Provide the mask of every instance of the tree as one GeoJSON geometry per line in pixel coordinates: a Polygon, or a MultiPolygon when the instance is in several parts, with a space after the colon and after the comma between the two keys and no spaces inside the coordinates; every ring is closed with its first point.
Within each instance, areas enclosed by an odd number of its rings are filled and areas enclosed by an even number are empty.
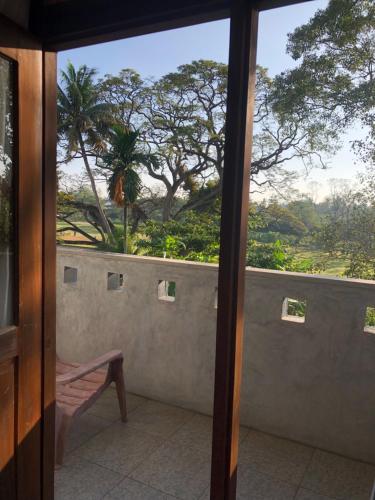
{"type": "Polygon", "coordinates": [[[58,86],[58,132],[61,146],[65,152],[64,162],[68,162],[75,158],[82,158],[91,186],[92,191],[95,197],[95,201],[101,225],[108,237],[112,240],[112,232],[108,221],[101,205],[89,159],[90,155],[96,156],[105,150],[105,139],[108,128],[112,121],[111,114],[112,106],[106,103],[100,102],[98,91],[94,83],[95,70],[89,68],[85,65],[81,66],[76,70],[72,63],[68,63],[66,70],[61,72],[62,84],[58,86]]]}
{"type": "Polygon", "coordinates": [[[366,279],[375,279],[375,175],[373,166],[369,166],[365,175],[360,176],[361,186],[360,190],[353,189],[349,192],[346,188],[343,194],[337,193],[329,199],[330,210],[325,217],[321,230],[317,234],[318,243],[328,253],[338,258],[345,259],[348,263],[344,273],[350,277],[366,279]]]}
{"type": "Polygon", "coordinates": [[[193,211],[185,211],[179,220],[171,220],[163,222],[148,221],[143,225],[141,233],[136,244],[140,253],[147,255],[204,262],[218,262],[219,254],[220,216],[216,214],[202,213],[197,213],[193,211]]]}
{"type": "MultiPolygon", "coordinates": [[[[65,174],[59,173],[57,197],[57,219],[60,223],[57,229],[57,233],[64,236],[66,232],[70,232],[79,233],[94,245],[104,246],[106,239],[104,229],[102,226],[101,219],[95,201],[95,197],[83,176],[77,176],[71,177],[65,174]],[[88,226],[92,230],[87,230],[88,226]]],[[[108,220],[112,231],[113,227],[112,221],[108,220]]]]}
{"type": "Polygon", "coordinates": [[[266,206],[261,208],[264,222],[264,231],[268,231],[301,237],[308,232],[304,223],[287,207],[285,207],[274,201],[273,201],[266,206]]]}
{"type": "Polygon", "coordinates": [[[97,245],[106,241],[101,227],[99,214],[96,205],[77,200],[73,194],[69,194],[60,190],[57,194],[57,220],[65,224],[62,226],[57,228],[57,234],[63,234],[70,231],[81,234],[83,236],[91,243],[97,245]],[[98,232],[101,238],[100,240],[82,227],[76,219],[81,217],[98,232]]]}
{"type": "MultiPolygon", "coordinates": [[[[163,220],[167,222],[173,215],[173,206],[177,193],[191,193],[205,183],[206,178],[214,176],[219,178],[222,174],[222,159],[224,152],[224,129],[226,104],[227,68],[225,64],[208,61],[193,61],[193,63],[180,66],[176,72],[167,74],[147,88],[143,109],[144,122],[143,127],[143,136],[152,151],[157,151],[160,161],[160,168],[156,171],[152,168],[148,168],[148,174],[163,185],[166,192],[163,210],[163,220]]],[[[220,185],[216,184],[213,200],[220,193],[220,185]]],[[[185,206],[185,210],[196,207],[185,206]]]]}
{"type": "Polygon", "coordinates": [[[317,205],[310,198],[306,197],[300,199],[294,200],[288,203],[288,210],[296,217],[300,220],[308,231],[311,232],[319,228],[321,223],[321,219],[317,209],[317,205]]]}
{"type": "MultiPolygon", "coordinates": [[[[164,185],[166,191],[163,220],[180,215],[183,211],[198,209],[213,203],[221,195],[224,161],[226,101],[227,97],[227,65],[213,61],[199,60],[179,67],[176,72],[166,75],[149,88],[142,107],[145,118],[143,137],[152,150],[157,150],[161,158],[161,168],[157,173],[150,167],[148,174],[164,185]],[[173,211],[173,204],[177,195],[185,194],[186,203],[177,211],[173,211]]],[[[270,188],[285,193],[296,178],[297,173],[284,168],[293,159],[309,169],[314,166],[325,167],[323,154],[331,152],[331,140],[337,137],[316,114],[311,117],[305,112],[296,112],[284,103],[284,98],[275,86],[275,80],[269,77],[266,69],[258,66],[257,71],[251,186],[253,191],[263,191],[270,188]]],[[[289,92],[285,86],[281,92],[289,92]]],[[[304,82],[296,82],[301,87],[304,82]]]]}
{"type": "Polygon", "coordinates": [[[318,114],[326,124],[330,124],[331,130],[343,130],[359,121],[368,132],[367,138],[354,140],[353,145],[362,158],[368,160],[374,159],[375,149],[375,125],[374,117],[375,95],[375,3],[371,0],[330,0],[326,9],[318,10],[309,22],[296,29],[289,37],[287,51],[300,64],[276,78],[276,88],[280,99],[279,104],[296,112],[313,116],[318,114]]]}
{"type": "MultiPolygon", "coordinates": [[[[155,256],[180,259],[193,261],[219,263],[220,215],[214,213],[185,211],[179,220],[172,220],[165,222],[147,221],[142,228],[141,234],[136,243],[139,253],[155,256]]],[[[298,262],[288,253],[285,246],[279,241],[272,243],[261,243],[254,240],[250,235],[247,246],[247,264],[256,267],[265,267],[270,269],[300,271],[307,272],[313,269],[311,261],[307,260],[298,262]]],[[[249,235],[251,231],[262,227],[262,220],[255,212],[254,217],[249,218],[249,235]]],[[[250,207],[252,212],[254,207],[250,207]]]]}
{"type": "Polygon", "coordinates": [[[129,128],[140,126],[141,118],[141,113],[145,98],[145,84],[140,75],[134,69],[126,68],[120,71],[118,75],[105,74],[105,77],[98,81],[98,90],[101,100],[113,108],[112,111],[113,121],[129,128]]]}
{"type": "Polygon", "coordinates": [[[124,229],[123,233],[124,241],[124,252],[127,253],[128,243],[128,211],[136,202],[142,187],[142,182],[138,171],[140,166],[143,165],[147,167],[151,164],[153,169],[157,169],[158,162],[155,155],[144,153],[137,148],[137,143],[139,135],[139,131],[133,131],[118,124],[112,127],[109,140],[110,144],[110,149],[102,155],[100,166],[101,168],[110,172],[108,179],[108,191],[110,199],[119,207],[123,207],[124,213],[124,229]]]}

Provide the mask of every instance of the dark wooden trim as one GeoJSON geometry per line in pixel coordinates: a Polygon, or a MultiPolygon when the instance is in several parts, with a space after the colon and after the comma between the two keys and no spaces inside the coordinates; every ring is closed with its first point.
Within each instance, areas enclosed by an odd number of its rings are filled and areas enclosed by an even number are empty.
{"type": "Polygon", "coordinates": [[[18,353],[17,344],[17,327],[9,327],[0,329],[0,364],[2,362],[16,357],[18,353]]]}
{"type": "Polygon", "coordinates": [[[31,30],[43,41],[46,48],[53,50],[63,50],[90,44],[130,37],[221,19],[227,17],[229,13],[229,0],[161,0],[157,2],[150,2],[150,0],[139,0],[135,2],[125,2],[121,0],[91,0],[89,10],[86,0],[69,0],[61,3],[46,5],[40,4],[34,6],[31,19],[31,30]]]}
{"type": "MultiPolygon", "coordinates": [[[[120,0],[91,0],[89,10],[87,6],[87,0],[69,0],[45,5],[41,0],[33,2],[31,21],[31,31],[44,42],[46,48],[52,50],[65,50],[86,45],[142,35],[222,19],[228,17],[230,13],[231,0],[161,0],[154,2],[147,0],[140,0],[131,3],[120,0]]],[[[247,0],[255,9],[261,11],[313,0],[247,0]]]]}
{"type": "Polygon", "coordinates": [[[240,393],[242,362],[243,319],[246,253],[249,195],[250,164],[253,127],[253,112],[256,72],[256,53],[258,13],[250,7],[249,2],[245,0],[234,0],[231,15],[226,127],[220,246],[216,351],[214,413],[211,482],[211,500],[231,500],[236,498],[236,482],[238,447],[240,393]]]}
{"type": "Polygon", "coordinates": [[[56,83],[57,79],[57,58],[55,52],[43,52],[43,271],[42,293],[43,297],[43,351],[42,360],[43,366],[42,405],[42,463],[42,500],[53,500],[54,492],[55,408],[56,352],[56,187],[57,183],[56,174],[57,109],[56,83]]]}

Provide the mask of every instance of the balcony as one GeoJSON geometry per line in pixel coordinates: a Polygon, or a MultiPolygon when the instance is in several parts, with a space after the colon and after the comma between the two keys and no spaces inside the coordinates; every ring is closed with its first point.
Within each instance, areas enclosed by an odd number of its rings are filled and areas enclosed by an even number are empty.
{"type": "MultiPolygon", "coordinates": [[[[115,391],[109,389],[89,412],[77,421],[69,440],[65,465],[55,473],[56,491],[56,500],[87,499],[129,500],[140,499],[158,500],[173,499],[209,499],[211,432],[211,417],[157,402],[132,394],[128,394],[129,420],[127,424],[120,423],[115,391]]],[[[237,499],[282,500],[316,500],[345,499],[368,500],[375,473],[375,467],[257,431],[242,426],[240,436],[240,449],[237,499]]]]}
{"type": "MultiPolygon", "coordinates": [[[[84,361],[116,347],[123,350],[130,413],[128,423],[120,424],[117,403],[112,390],[108,390],[93,408],[77,422],[70,439],[65,465],[56,472],[57,499],[171,498],[190,499],[209,498],[210,455],[216,314],[217,266],[63,248],[58,251],[58,298],[57,339],[59,355],[68,359],[84,361]]],[[[299,274],[246,269],[246,304],[239,469],[237,498],[318,500],[341,499],[368,500],[375,475],[375,399],[375,335],[365,325],[366,307],[374,306],[374,283],[299,274]],[[304,303],[304,314],[295,315],[286,298],[304,303]]]]}

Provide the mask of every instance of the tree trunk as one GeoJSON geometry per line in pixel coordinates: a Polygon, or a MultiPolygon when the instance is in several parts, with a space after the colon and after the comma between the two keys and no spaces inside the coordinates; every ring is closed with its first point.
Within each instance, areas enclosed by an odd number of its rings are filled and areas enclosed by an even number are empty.
{"type": "Polygon", "coordinates": [[[126,255],[127,252],[128,241],[127,243],[128,236],[128,206],[126,201],[124,201],[123,213],[124,219],[124,248],[123,250],[126,255]]]}
{"type": "Polygon", "coordinates": [[[110,241],[114,243],[114,240],[112,232],[107,219],[105,215],[102,207],[100,201],[95,182],[88,160],[83,140],[81,133],[79,133],[79,142],[81,150],[82,157],[85,165],[86,170],[90,180],[91,186],[96,202],[97,207],[104,231],[106,232],[110,241]]]}
{"type": "Polygon", "coordinates": [[[164,200],[162,214],[162,222],[166,222],[171,219],[172,204],[173,204],[175,192],[172,188],[171,190],[168,190],[164,200]]]}

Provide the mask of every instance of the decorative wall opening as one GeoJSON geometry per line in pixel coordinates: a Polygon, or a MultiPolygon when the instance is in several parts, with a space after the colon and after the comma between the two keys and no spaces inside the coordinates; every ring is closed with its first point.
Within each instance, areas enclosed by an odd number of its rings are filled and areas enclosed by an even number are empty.
{"type": "Polygon", "coordinates": [[[170,302],[174,302],[176,297],[176,282],[173,281],[159,280],[158,285],[158,299],[164,301],[170,302]]]}
{"type": "Polygon", "coordinates": [[[307,301],[305,300],[291,298],[285,297],[283,301],[282,308],[282,312],[281,319],[287,321],[292,321],[300,323],[305,323],[305,318],[307,306],[307,301]]]}
{"type": "Polygon", "coordinates": [[[366,307],[365,321],[364,332],[367,333],[375,334],[375,307],[369,306],[366,307]]]}
{"type": "Polygon", "coordinates": [[[110,290],[122,290],[124,285],[124,275],[119,273],[108,272],[107,279],[107,289],[110,290]]]}
{"type": "Polygon", "coordinates": [[[73,267],[65,266],[64,267],[64,283],[70,284],[74,284],[77,283],[78,279],[78,269],[73,267]]]}

